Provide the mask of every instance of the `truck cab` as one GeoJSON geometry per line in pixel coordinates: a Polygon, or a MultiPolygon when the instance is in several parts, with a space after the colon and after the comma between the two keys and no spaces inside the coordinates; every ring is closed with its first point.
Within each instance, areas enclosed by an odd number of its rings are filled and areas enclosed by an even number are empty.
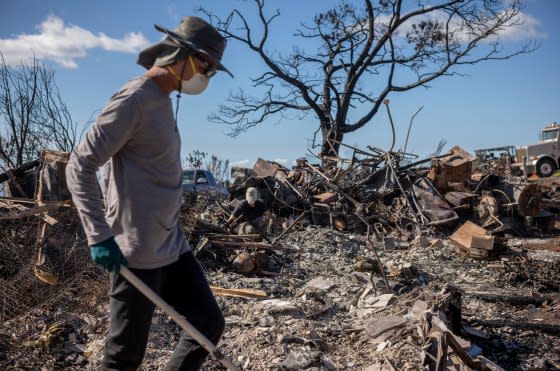
{"type": "Polygon", "coordinates": [[[536,144],[518,147],[516,154],[517,165],[526,167],[528,173],[536,172],[539,177],[550,177],[559,168],[560,152],[560,125],[555,122],[545,127],[539,135],[539,142],[536,144]]]}

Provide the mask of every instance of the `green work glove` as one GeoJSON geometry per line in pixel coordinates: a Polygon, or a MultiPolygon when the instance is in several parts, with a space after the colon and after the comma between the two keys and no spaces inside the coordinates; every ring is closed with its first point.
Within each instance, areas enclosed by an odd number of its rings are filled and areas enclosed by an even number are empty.
{"type": "Polygon", "coordinates": [[[108,239],[92,246],[90,251],[92,259],[95,263],[102,265],[105,269],[109,270],[113,270],[115,272],[119,272],[121,264],[128,267],[128,262],[124,257],[117,243],[115,242],[114,237],[108,239]]]}

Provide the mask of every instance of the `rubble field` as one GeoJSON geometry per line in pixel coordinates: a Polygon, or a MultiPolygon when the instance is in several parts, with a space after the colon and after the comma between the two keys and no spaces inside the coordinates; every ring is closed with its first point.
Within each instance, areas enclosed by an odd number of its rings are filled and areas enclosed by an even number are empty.
{"type": "MultiPolygon", "coordinates": [[[[222,267],[208,267],[208,279],[212,285],[228,288],[251,288],[265,291],[270,298],[217,297],[228,323],[219,349],[243,369],[252,370],[275,369],[346,370],[422,369],[424,341],[419,328],[424,324],[414,316],[415,308],[428,297],[439,294],[447,285],[461,289],[461,337],[468,343],[471,353],[483,355],[506,370],[551,369],[560,367],[560,305],[558,291],[560,283],[560,256],[551,261],[532,260],[524,253],[520,242],[511,253],[496,260],[474,261],[459,255],[447,240],[437,240],[433,247],[414,244],[379,251],[380,258],[389,269],[388,280],[392,290],[387,290],[380,276],[363,270],[373,263],[361,237],[321,228],[311,227],[286,235],[285,243],[300,249],[301,253],[277,256],[279,275],[265,276],[256,273],[246,277],[222,267]],[[398,319],[394,328],[386,329],[383,325],[386,319],[398,319]]],[[[103,339],[107,329],[107,276],[102,272],[64,294],[55,302],[49,302],[3,324],[0,335],[1,365],[3,369],[97,369],[102,353],[103,339]]],[[[143,367],[147,370],[163,368],[179,336],[178,326],[157,310],[143,367]]],[[[216,361],[209,359],[203,369],[222,369],[216,361]]]]}
{"type": "MultiPolygon", "coordinates": [[[[523,370],[560,369],[560,222],[558,217],[560,178],[532,179],[510,173],[507,161],[481,162],[456,146],[449,154],[422,161],[404,161],[403,155],[371,149],[364,156],[336,162],[338,166],[305,165],[291,170],[271,161],[259,160],[253,169],[234,169],[229,199],[217,199],[201,194],[186,194],[179,222],[205,272],[225,316],[227,328],[217,348],[242,370],[523,370]],[[224,223],[248,186],[256,187],[275,215],[271,229],[263,231],[228,228],[224,223]]],[[[91,262],[79,220],[57,175],[64,166],[64,155],[44,153],[34,173],[38,190],[33,197],[0,197],[0,369],[81,370],[99,369],[108,322],[108,274],[91,262]]],[[[160,310],[156,310],[142,369],[162,370],[180,336],[180,328],[160,310]]],[[[219,362],[208,357],[203,370],[223,370],[219,362]]]]}

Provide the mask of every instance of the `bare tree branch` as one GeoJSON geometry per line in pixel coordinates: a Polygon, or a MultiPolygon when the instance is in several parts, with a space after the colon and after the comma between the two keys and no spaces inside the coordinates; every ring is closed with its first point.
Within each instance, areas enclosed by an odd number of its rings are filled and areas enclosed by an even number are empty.
{"type": "Polygon", "coordinates": [[[77,134],[77,124],[72,121],[69,111],[63,101],[54,79],[54,71],[47,66],[41,64],[34,58],[28,63],[23,63],[16,67],[10,67],[6,64],[3,56],[0,51],[0,166],[7,168],[20,167],[24,162],[37,158],[41,150],[46,149],[65,151],[71,151],[79,138],[77,134]]]}
{"type": "Polygon", "coordinates": [[[223,19],[206,10],[201,10],[225,37],[244,44],[265,63],[265,71],[253,79],[254,94],[240,91],[231,93],[226,104],[220,106],[218,112],[209,117],[211,121],[230,125],[233,136],[274,117],[283,119],[290,113],[312,113],[317,122],[323,140],[322,153],[329,156],[338,150],[345,134],[359,129],[370,122],[378,112],[383,100],[393,94],[404,92],[420,87],[428,87],[431,81],[444,76],[462,75],[456,68],[465,65],[473,65],[492,60],[504,60],[534,51],[540,45],[531,41],[510,52],[505,51],[499,36],[504,30],[519,25],[522,6],[521,0],[461,0],[405,2],[401,0],[365,0],[360,4],[342,1],[334,7],[318,14],[308,23],[304,23],[292,34],[304,43],[285,55],[268,49],[272,24],[281,16],[278,9],[269,16],[265,10],[264,0],[254,0],[258,17],[256,24],[251,24],[248,17],[236,9],[223,19]]]}

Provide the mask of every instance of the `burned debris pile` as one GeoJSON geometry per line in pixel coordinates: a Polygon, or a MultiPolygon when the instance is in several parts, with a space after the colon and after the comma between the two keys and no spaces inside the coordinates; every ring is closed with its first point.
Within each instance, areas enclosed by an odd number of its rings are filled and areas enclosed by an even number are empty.
{"type": "Polygon", "coordinates": [[[207,220],[217,225],[227,217],[237,202],[244,197],[244,190],[250,187],[257,187],[263,200],[278,218],[275,224],[278,231],[284,230],[289,223],[299,217],[300,224],[322,226],[343,231],[367,234],[375,242],[388,242],[411,241],[419,237],[464,231],[472,246],[457,245],[465,253],[487,257],[476,244],[484,245],[488,251],[503,245],[503,236],[538,237],[555,235],[560,229],[558,213],[560,206],[559,184],[554,181],[530,182],[520,177],[513,177],[500,159],[492,163],[482,162],[459,147],[455,147],[445,155],[420,161],[412,162],[401,153],[385,153],[373,148],[368,152],[355,148],[351,159],[334,159],[322,167],[303,160],[293,169],[289,170],[279,164],[259,159],[253,169],[233,169],[230,202],[223,202],[203,215],[207,220]],[[468,222],[464,229],[459,229],[460,225],[468,222]]]}
{"type": "Polygon", "coordinates": [[[0,322],[22,314],[34,307],[48,301],[56,301],[64,292],[83,280],[88,280],[102,272],[90,263],[87,249],[84,249],[85,237],[77,219],[77,214],[70,204],[70,197],[65,185],[64,170],[69,154],[44,151],[40,161],[34,161],[25,166],[18,176],[18,172],[0,175],[12,180],[7,188],[11,197],[0,197],[0,262],[0,322]]]}
{"type": "MultiPolygon", "coordinates": [[[[228,199],[196,191],[185,193],[179,222],[204,270],[226,318],[226,331],[219,347],[221,352],[243,369],[378,370],[468,368],[482,370],[560,368],[560,236],[560,182],[553,178],[531,180],[512,172],[506,158],[487,161],[456,147],[444,155],[423,159],[401,152],[386,152],[376,148],[360,149],[339,143],[353,154],[348,158],[301,158],[292,169],[260,158],[251,169],[233,167],[228,199]],[[267,228],[258,228],[231,216],[250,186],[256,188],[272,216],[267,228]]],[[[86,369],[99,367],[107,321],[107,275],[89,261],[87,244],[64,187],[64,154],[44,152],[39,161],[0,177],[9,184],[9,197],[0,197],[0,368],[86,369]]],[[[145,369],[163,369],[180,333],[169,319],[158,311],[153,322],[153,331],[144,363],[145,369]]],[[[205,369],[220,369],[218,362],[208,359],[205,369]]]]}

